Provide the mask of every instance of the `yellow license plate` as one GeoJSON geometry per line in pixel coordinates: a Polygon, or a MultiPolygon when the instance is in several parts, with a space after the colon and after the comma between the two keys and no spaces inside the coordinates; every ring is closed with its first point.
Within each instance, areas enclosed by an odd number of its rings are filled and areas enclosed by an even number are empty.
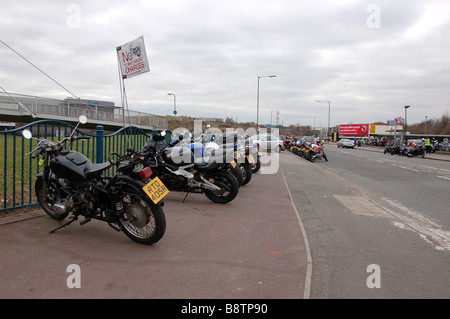
{"type": "Polygon", "coordinates": [[[250,164],[253,164],[255,161],[254,162],[254,158],[250,153],[247,157],[247,159],[250,164]]]}
{"type": "Polygon", "coordinates": [[[164,198],[169,192],[167,188],[159,178],[160,177],[156,177],[143,187],[144,192],[145,192],[152,201],[156,204],[164,198]]]}

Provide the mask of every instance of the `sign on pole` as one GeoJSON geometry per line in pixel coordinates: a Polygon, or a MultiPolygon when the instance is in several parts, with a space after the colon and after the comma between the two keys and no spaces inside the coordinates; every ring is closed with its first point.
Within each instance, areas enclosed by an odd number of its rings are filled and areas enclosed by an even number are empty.
{"type": "Polygon", "coordinates": [[[132,77],[150,71],[149,65],[148,63],[143,36],[138,38],[121,46],[117,47],[117,51],[118,59],[120,66],[122,77],[123,79],[132,77]]]}

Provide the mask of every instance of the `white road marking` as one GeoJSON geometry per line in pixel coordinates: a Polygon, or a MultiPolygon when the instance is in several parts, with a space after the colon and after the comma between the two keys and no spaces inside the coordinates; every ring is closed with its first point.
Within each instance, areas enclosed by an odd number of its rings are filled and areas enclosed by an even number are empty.
{"type": "Polygon", "coordinates": [[[434,221],[422,215],[422,214],[407,207],[400,202],[389,198],[383,198],[387,203],[401,211],[397,212],[386,208],[384,209],[397,218],[397,220],[392,222],[392,224],[400,228],[413,230],[419,234],[421,238],[422,238],[428,242],[434,244],[436,249],[450,251],[450,232],[443,229],[443,227],[434,221]]]}
{"type": "Polygon", "coordinates": [[[421,172],[420,171],[409,167],[403,166],[398,166],[398,167],[409,170],[417,172],[421,172]]]}

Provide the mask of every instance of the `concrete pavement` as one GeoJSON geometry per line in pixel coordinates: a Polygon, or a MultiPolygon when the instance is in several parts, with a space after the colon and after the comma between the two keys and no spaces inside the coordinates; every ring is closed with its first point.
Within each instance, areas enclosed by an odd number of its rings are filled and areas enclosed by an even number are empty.
{"type": "Polygon", "coordinates": [[[304,297],[307,264],[305,244],[300,222],[292,205],[282,172],[278,170],[277,174],[254,174],[249,184],[240,188],[237,198],[230,203],[224,205],[213,203],[201,194],[190,194],[183,203],[184,194],[172,192],[165,201],[164,209],[167,221],[167,229],[163,238],[153,246],[146,246],[135,243],[124,235],[111,229],[105,222],[93,221],[82,226],[77,222],[52,234],[48,232],[58,224],[39,209],[29,209],[21,214],[25,220],[19,221],[12,216],[0,218],[0,298],[114,298],[207,299],[212,298],[241,299],[300,299],[304,297]],[[79,265],[81,288],[69,288],[67,284],[71,271],[69,265],[79,265]],[[26,219],[26,214],[38,214],[35,218],[26,219]]]}

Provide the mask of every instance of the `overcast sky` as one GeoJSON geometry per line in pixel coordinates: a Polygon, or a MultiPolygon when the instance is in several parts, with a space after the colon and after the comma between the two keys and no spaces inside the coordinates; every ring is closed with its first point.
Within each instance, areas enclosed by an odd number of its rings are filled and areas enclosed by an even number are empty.
{"type": "MultiPolygon", "coordinates": [[[[404,106],[409,104],[408,123],[418,123],[427,118],[439,118],[450,110],[450,0],[336,0],[332,1],[278,0],[190,0],[96,1],[4,0],[0,12],[0,39],[44,71],[78,97],[111,101],[121,106],[118,66],[116,47],[143,36],[151,71],[125,80],[129,109],[161,115],[172,114],[173,98],[168,92],[176,93],[178,115],[231,118],[240,121],[256,121],[258,76],[276,75],[276,78],[260,78],[260,123],[269,123],[279,110],[279,124],[293,124],[327,126],[329,104],[315,100],[331,100],[331,125],[385,121],[404,115],[404,106]]],[[[6,47],[0,42],[0,86],[10,92],[64,99],[69,94],[6,47]]]]}

